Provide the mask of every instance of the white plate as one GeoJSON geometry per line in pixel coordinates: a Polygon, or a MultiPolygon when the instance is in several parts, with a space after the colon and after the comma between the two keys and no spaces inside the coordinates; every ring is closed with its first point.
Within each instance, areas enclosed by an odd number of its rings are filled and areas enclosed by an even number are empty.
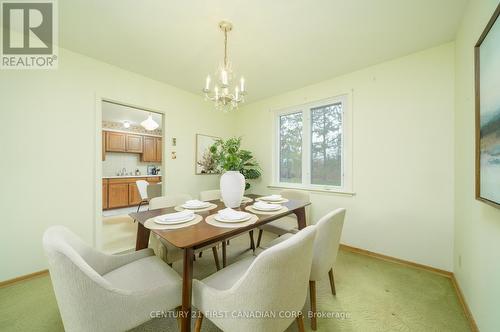
{"type": "Polygon", "coordinates": [[[208,203],[202,205],[196,206],[192,206],[184,204],[180,206],[186,209],[201,209],[206,208],[210,206],[210,203],[206,202],[208,203]]]}
{"type": "Polygon", "coordinates": [[[241,219],[234,220],[230,220],[221,218],[217,213],[215,216],[214,214],[214,219],[217,221],[227,223],[237,223],[247,221],[252,217],[250,214],[247,216],[241,219]]]}
{"type": "Polygon", "coordinates": [[[283,208],[282,206],[278,206],[275,208],[265,208],[265,209],[257,207],[254,203],[252,206],[253,209],[261,211],[277,211],[283,208]]]}
{"type": "Polygon", "coordinates": [[[173,225],[182,223],[190,221],[192,221],[195,217],[194,213],[193,215],[185,218],[184,219],[164,221],[159,220],[156,218],[153,219],[155,223],[163,225],[173,225]]]}

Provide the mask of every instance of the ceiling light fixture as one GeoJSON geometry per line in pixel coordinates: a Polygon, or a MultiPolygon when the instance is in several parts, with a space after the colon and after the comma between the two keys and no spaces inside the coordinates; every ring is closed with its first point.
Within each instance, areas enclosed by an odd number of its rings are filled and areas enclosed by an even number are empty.
{"type": "Polygon", "coordinates": [[[131,125],[129,121],[125,120],[123,123],[123,127],[126,128],[130,128],[131,125]]]}
{"type": "Polygon", "coordinates": [[[152,114],[150,113],[147,119],[141,122],[141,126],[145,128],[146,130],[151,131],[157,129],[159,126],[159,124],[152,119],[152,114]]]}
{"type": "Polygon", "coordinates": [[[226,112],[237,109],[239,104],[240,103],[244,102],[244,95],[246,95],[245,80],[243,76],[233,87],[232,84],[234,76],[233,75],[231,63],[228,59],[227,52],[227,35],[232,29],[232,23],[225,21],[220,21],[219,28],[224,32],[224,58],[223,63],[220,64],[215,74],[215,79],[212,91],[211,89],[211,79],[210,75],[207,76],[204,89],[202,91],[204,92],[206,100],[213,101],[216,109],[226,112]]]}

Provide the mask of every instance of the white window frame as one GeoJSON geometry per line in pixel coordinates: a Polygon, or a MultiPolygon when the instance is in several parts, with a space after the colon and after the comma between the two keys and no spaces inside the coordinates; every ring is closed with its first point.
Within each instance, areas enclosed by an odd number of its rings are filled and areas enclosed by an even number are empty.
{"type": "Polygon", "coordinates": [[[270,187],[303,189],[313,191],[323,191],[349,194],[353,194],[352,167],[353,152],[352,149],[352,136],[353,132],[352,127],[353,120],[352,107],[352,93],[344,93],[337,96],[283,109],[273,111],[274,133],[273,135],[274,139],[272,152],[273,170],[273,179],[270,187]],[[341,186],[311,184],[311,165],[312,161],[311,150],[311,109],[337,103],[342,102],[342,171],[341,186]],[[289,183],[280,181],[280,117],[289,114],[297,113],[302,111],[303,117],[302,148],[302,183],[289,183]]]}

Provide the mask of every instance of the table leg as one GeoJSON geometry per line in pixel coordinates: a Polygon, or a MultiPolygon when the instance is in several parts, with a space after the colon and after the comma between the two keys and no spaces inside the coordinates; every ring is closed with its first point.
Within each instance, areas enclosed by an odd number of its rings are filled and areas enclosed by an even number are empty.
{"type": "Polygon", "coordinates": [[[300,230],[306,227],[306,218],[305,207],[304,207],[294,210],[294,213],[297,217],[298,225],[298,229],[300,230]]]}
{"type": "Polygon", "coordinates": [[[184,332],[191,332],[191,306],[192,290],[193,268],[193,258],[194,250],[191,248],[184,248],[183,269],[182,294],[182,308],[181,331],[184,332]]]}
{"type": "Polygon", "coordinates": [[[138,222],[137,234],[136,241],[136,251],[139,250],[147,248],[149,244],[149,240],[150,234],[151,231],[142,224],[138,222]]]}
{"type": "Polygon", "coordinates": [[[222,244],[222,260],[223,268],[225,268],[227,263],[226,254],[226,248],[227,244],[226,241],[223,241],[222,244]]]}

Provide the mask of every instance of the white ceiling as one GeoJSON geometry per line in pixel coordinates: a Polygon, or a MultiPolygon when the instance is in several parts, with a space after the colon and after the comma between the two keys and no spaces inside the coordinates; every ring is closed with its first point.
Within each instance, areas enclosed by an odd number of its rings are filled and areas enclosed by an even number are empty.
{"type": "MultiPolygon", "coordinates": [[[[105,121],[121,122],[128,121],[133,125],[139,125],[143,121],[149,116],[150,112],[134,108],[116,104],[104,101],[102,104],[102,120],[105,121]]],[[[151,113],[153,120],[159,124],[159,128],[158,129],[162,130],[162,115],[157,113],[151,113]]]]}
{"type": "Polygon", "coordinates": [[[229,37],[229,54],[236,74],[245,76],[248,88],[248,100],[252,101],[324,80],[332,77],[453,40],[467,0],[222,0],[200,1],[148,0],[67,0],[59,1],[60,43],[64,47],[123,68],[201,95],[205,76],[214,72],[222,57],[223,36],[216,24],[224,18],[233,22],[234,28],[229,37]]]}

